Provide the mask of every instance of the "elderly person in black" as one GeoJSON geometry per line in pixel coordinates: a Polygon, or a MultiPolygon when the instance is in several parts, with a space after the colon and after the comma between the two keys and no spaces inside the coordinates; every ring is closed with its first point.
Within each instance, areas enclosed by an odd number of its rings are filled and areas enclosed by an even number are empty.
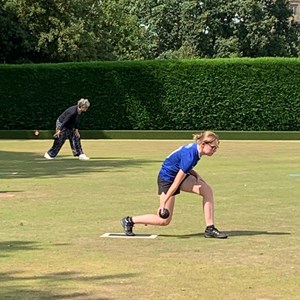
{"type": "Polygon", "coordinates": [[[80,140],[80,135],[78,130],[79,118],[81,113],[87,111],[90,105],[89,99],[83,99],[83,98],[78,101],[77,105],[72,106],[65,110],[58,118],[56,122],[56,132],[54,135],[54,141],[53,146],[43,155],[47,159],[53,159],[56,157],[67,138],[69,139],[71,148],[74,156],[76,156],[81,160],[88,160],[89,158],[83,152],[80,140]]]}

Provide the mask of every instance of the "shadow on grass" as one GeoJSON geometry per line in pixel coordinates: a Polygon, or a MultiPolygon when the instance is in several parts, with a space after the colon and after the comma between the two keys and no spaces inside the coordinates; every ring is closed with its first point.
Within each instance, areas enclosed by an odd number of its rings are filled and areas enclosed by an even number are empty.
{"type": "MultiPolygon", "coordinates": [[[[264,235],[289,235],[292,233],[286,232],[278,232],[260,231],[224,231],[229,237],[240,236],[245,236],[264,235]]],[[[168,235],[160,234],[159,237],[175,237],[184,239],[198,237],[203,237],[203,232],[199,233],[190,234],[178,235],[168,235]]]]}
{"type": "Polygon", "coordinates": [[[101,283],[116,285],[114,284],[120,284],[124,285],[124,280],[133,277],[138,276],[138,274],[128,273],[113,274],[94,276],[88,276],[81,273],[72,271],[53,273],[37,276],[22,276],[22,271],[13,271],[9,272],[4,272],[0,273],[0,282],[4,283],[7,282],[11,284],[2,288],[0,292],[0,299],[74,299],[79,298],[84,299],[103,300],[113,299],[105,296],[95,297],[86,292],[76,292],[59,294],[53,292],[53,287],[57,284],[57,291],[61,285],[62,281],[77,282],[86,282],[90,283],[93,282],[98,285],[101,283]],[[38,290],[38,288],[32,288],[32,283],[36,281],[36,286],[43,285],[42,289],[38,290]],[[51,291],[47,291],[49,286],[51,286],[51,291]],[[29,282],[28,287],[26,284],[27,280],[29,282]],[[17,286],[14,285],[16,282],[17,286]]]}
{"type": "Polygon", "coordinates": [[[26,281],[26,280],[30,281],[35,280],[46,280],[47,282],[52,281],[81,281],[104,281],[118,279],[126,279],[137,276],[137,274],[130,274],[126,273],[120,274],[114,274],[94,276],[90,276],[84,275],[78,272],[72,271],[61,272],[53,273],[37,276],[21,276],[22,272],[18,271],[10,271],[12,272],[8,272],[0,273],[0,282],[7,281],[22,280],[26,281]]]}
{"type": "Polygon", "coordinates": [[[21,152],[12,152],[0,151],[0,163],[1,165],[0,178],[12,179],[17,178],[58,177],[64,177],[70,175],[98,172],[121,172],[129,168],[140,167],[146,164],[157,162],[156,160],[146,160],[122,157],[93,158],[88,161],[80,161],[76,158],[65,158],[61,156],[53,160],[47,160],[33,153],[21,152]]]}
{"type": "Polygon", "coordinates": [[[14,190],[10,191],[0,191],[0,194],[11,193],[24,192],[23,190],[15,191],[17,190],[14,190]]]}
{"type": "Polygon", "coordinates": [[[37,242],[29,241],[1,241],[0,244],[0,252],[11,252],[15,251],[34,250],[39,250],[40,248],[37,242]]]}
{"type": "MultiPolygon", "coordinates": [[[[31,241],[1,241],[0,244],[0,257],[6,257],[11,254],[18,251],[33,251],[42,250],[42,249],[41,245],[37,242],[31,241]]],[[[60,244],[55,244],[52,246],[65,246],[70,244],[62,243],[60,244]]]]}
{"type": "Polygon", "coordinates": [[[292,233],[286,232],[279,232],[261,231],[226,231],[224,232],[230,236],[245,236],[262,235],[289,235],[292,233]]]}

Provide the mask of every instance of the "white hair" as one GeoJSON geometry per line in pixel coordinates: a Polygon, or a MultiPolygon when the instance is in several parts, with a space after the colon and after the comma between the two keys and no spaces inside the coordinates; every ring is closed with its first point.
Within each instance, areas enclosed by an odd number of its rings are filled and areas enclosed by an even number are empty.
{"type": "Polygon", "coordinates": [[[88,99],[82,98],[78,101],[78,103],[77,104],[79,108],[83,106],[89,107],[90,105],[90,103],[88,99]]]}

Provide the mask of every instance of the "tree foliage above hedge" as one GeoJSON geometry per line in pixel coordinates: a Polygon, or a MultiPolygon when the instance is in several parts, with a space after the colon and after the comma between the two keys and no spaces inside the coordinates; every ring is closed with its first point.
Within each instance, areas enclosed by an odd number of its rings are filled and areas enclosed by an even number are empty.
{"type": "Polygon", "coordinates": [[[117,1],[105,0],[43,0],[39,1],[25,0],[0,0],[0,63],[28,63],[109,60],[136,60],[172,58],[260,57],[272,56],[297,57],[300,53],[300,35],[299,24],[293,22],[288,0],[273,1],[269,0],[201,0],[147,0],[121,0],[117,1]]]}

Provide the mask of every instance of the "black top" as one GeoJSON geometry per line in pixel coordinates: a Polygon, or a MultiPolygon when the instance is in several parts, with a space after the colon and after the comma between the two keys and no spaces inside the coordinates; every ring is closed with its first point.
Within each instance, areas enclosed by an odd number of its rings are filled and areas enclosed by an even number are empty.
{"type": "Polygon", "coordinates": [[[79,114],[77,105],[73,106],[72,106],[65,110],[58,118],[59,122],[62,122],[60,130],[61,129],[65,128],[70,129],[74,129],[72,128],[78,129],[79,122],[79,118],[80,114],[79,114]]]}

